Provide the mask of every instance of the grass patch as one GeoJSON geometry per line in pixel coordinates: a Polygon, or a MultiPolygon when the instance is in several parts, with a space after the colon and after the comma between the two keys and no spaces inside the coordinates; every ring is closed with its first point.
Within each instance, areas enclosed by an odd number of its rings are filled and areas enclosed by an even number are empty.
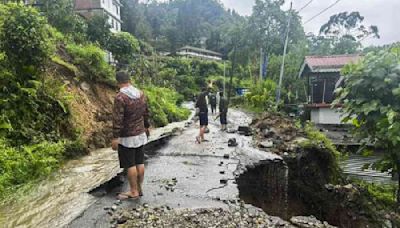
{"type": "Polygon", "coordinates": [[[79,71],[77,67],[72,64],[65,61],[59,56],[57,55],[54,56],[50,59],[55,63],[59,65],[64,67],[70,71],[76,76],[77,76],[79,71]]]}

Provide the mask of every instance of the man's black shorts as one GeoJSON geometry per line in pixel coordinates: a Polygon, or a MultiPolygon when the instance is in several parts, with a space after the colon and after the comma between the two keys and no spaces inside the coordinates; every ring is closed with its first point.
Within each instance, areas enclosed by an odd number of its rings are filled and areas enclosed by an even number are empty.
{"type": "Polygon", "coordinates": [[[221,113],[220,116],[220,123],[223,125],[227,125],[227,113],[221,113]]]}
{"type": "Polygon", "coordinates": [[[121,145],[119,145],[118,148],[118,155],[120,164],[120,168],[124,168],[127,169],[132,167],[138,165],[144,164],[144,153],[143,146],[138,148],[128,148],[121,145]]]}
{"type": "Polygon", "coordinates": [[[199,114],[200,126],[208,126],[208,113],[206,112],[200,112],[199,114]]]}

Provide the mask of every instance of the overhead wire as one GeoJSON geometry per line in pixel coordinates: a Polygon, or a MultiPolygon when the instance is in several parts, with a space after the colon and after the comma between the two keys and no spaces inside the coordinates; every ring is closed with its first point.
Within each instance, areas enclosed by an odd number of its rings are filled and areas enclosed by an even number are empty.
{"type": "Polygon", "coordinates": [[[326,8],[322,10],[322,11],[315,15],[304,23],[305,24],[306,24],[313,20],[327,11],[339,3],[342,0],[337,0],[337,1],[330,5],[326,8]]]}
{"type": "Polygon", "coordinates": [[[303,6],[303,7],[298,10],[298,14],[299,13],[310,5],[314,0],[310,0],[310,1],[303,6]]]}

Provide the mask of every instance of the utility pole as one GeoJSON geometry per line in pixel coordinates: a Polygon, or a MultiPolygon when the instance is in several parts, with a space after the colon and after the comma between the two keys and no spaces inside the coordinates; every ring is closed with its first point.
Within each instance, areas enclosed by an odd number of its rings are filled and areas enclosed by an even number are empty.
{"type": "Polygon", "coordinates": [[[264,60],[263,52],[263,48],[260,48],[260,65],[259,76],[259,80],[262,81],[263,75],[263,58],[264,60]]]}
{"type": "Polygon", "coordinates": [[[233,55],[231,70],[230,75],[230,80],[228,92],[228,104],[230,104],[230,100],[232,91],[233,83],[233,78],[234,72],[236,65],[236,46],[234,46],[233,55]]]}
{"type": "Polygon", "coordinates": [[[289,34],[290,30],[290,26],[292,14],[292,1],[290,5],[290,6],[288,22],[287,26],[287,30],[284,47],[284,51],[282,59],[282,63],[280,73],[279,83],[277,92],[276,103],[278,107],[278,105],[281,99],[281,94],[282,84],[284,73],[285,59],[287,50],[289,34]]]}
{"type": "Polygon", "coordinates": [[[226,90],[226,63],[224,60],[224,67],[223,78],[224,76],[223,85],[223,90],[224,96],[226,96],[226,92],[225,94],[226,90]]]}

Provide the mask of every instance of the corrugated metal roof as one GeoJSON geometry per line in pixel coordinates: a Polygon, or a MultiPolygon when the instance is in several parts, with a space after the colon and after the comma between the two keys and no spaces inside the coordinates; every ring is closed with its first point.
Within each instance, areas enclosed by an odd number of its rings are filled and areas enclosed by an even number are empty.
{"type": "Polygon", "coordinates": [[[340,71],[346,64],[353,63],[357,62],[362,56],[358,54],[354,54],[352,55],[342,55],[320,56],[306,56],[305,59],[305,64],[309,67],[312,72],[340,72],[340,71]]]}

